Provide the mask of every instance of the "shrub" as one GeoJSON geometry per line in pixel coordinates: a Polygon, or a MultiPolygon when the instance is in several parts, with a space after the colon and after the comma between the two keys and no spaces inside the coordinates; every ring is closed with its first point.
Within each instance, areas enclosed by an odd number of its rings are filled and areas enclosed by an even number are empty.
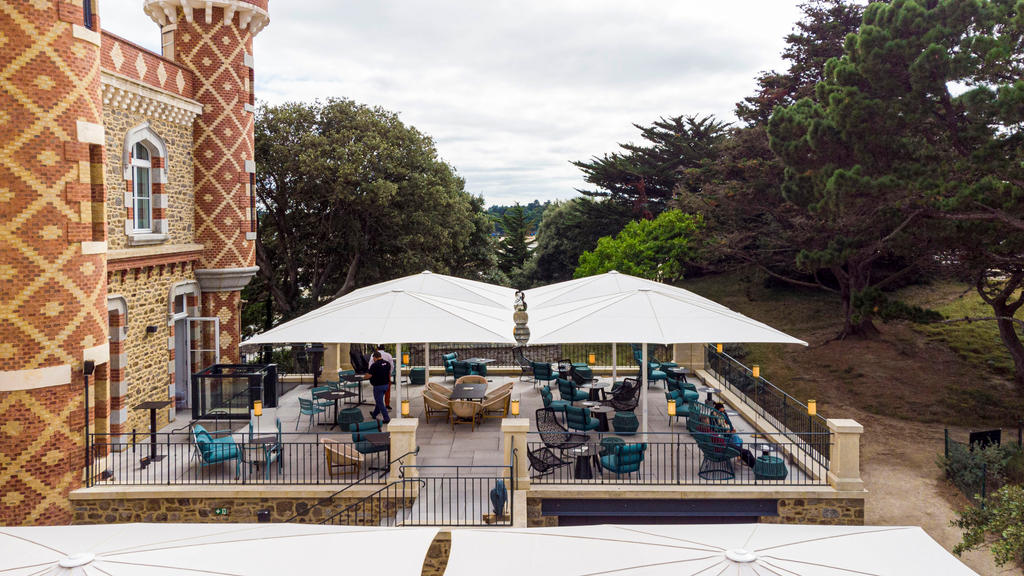
{"type": "Polygon", "coordinates": [[[1001,488],[985,500],[981,505],[971,506],[959,513],[959,519],[952,521],[952,525],[964,531],[961,542],[954,547],[953,552],[959,556],[966,551],[976,549],[986,543],[989,535],[996,537],[990,547],[997,564],[1001,566],[1011,562],[1020,562],[1024,557],[1024,488],[1018,485],[1008,485],[1001,488]]]}
{"type": "Polygon", "coordinates": [[[966,495],[976,499],[981,497],[984,493],[995,489],[1007,482],[1006,468],[1012,464],[1015,474],[1021,452],[1020,447],[1010,444],[970,448],[965,444],[958,442],[949,442],[948,457],[940,457],[938,464],[945,471],[947,478],[966,495]]]}

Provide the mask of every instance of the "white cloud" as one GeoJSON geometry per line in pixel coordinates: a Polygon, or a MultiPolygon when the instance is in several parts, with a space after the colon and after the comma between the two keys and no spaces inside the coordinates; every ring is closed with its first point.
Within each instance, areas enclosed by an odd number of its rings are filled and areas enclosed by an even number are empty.
{"type": "MultiPolygon", "coordinates": [[[[779,67],[784,38],[800,15],[795,3],[778,0],[648,0],[628,2],[605,0],[383,0],[344,2],[333,0],[270,0],[271,25],[255,40],[257,98],[273,103],[342,96],[399,112],[403,120],[435,138],[440,154],[467,179],[467,189],[494,203],[568,197],[585,184],[571,161],[615,151],[617,143],[637,139],[632,123],[648,124],[663,115],[710,114],[732,121],[734,103],[752,92],[757,72],[779,67]]],[[[101,17],[106,29],[157,51],[160,32],[142,12],[139,0],[103,0],[101,17]]]]}

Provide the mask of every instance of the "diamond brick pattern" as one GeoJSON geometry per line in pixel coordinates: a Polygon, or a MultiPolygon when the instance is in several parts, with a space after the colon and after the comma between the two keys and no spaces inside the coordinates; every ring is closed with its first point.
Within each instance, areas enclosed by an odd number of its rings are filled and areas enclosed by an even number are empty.
{"type": "Polygon", "coordinates": [[[192,73],[178,64],[148,51],[126,40],[108,32],[104,31],[101,38],[101,65],[102,69],[122,75],[151,86],[165,90],[186,98],[194,98],[195,92],[194,77],[192,73]]]}
{"type": "Polygon", "coordinates": [[[76,239],[93,224],[83,218],[80,201],[65,194],[70,184],[103,185],[92,181],[89,157],[65,156],[65,150],[75,150],[79,122],[101,123],[99,47],[73,37],[71,23],[60,21],[56,2],[40,0],[35,2],[0,2],[0,36],[7,42],[0,54],[0,108],[5,116],[0,128],[0,253],[0,371],[18,371],[65,365],[75,366],[72,384],[32,390],[0,393],[0,524],[25,523],[65,523],[71,519],[67,493],[80,483],[82,458],[81,367],[84,349],[106,342],[106,273],[103,255],[85,255],[76,239]]]}

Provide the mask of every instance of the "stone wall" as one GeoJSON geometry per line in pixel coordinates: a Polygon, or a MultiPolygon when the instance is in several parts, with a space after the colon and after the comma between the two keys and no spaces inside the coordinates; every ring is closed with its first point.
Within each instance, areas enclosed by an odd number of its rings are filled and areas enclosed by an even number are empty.
{"type": "Polygon", "coordinates": [[[123,152],[125,136],[128,131],[146,122],[163,139],[167,149],[165,164],[167,175],[164,192],[167,196],[168,244],[185,244],[194,242],[195,235],[194,222],[195,218],[193,189],[194,171],[192,148],[192,126],[180,124],[111,106],[104,108],[104,123],[107,155],[106,162],[108,245],[110,249],[122,249],[128,247],[125,231],[126,208],[125,201],[126,182],[123,171],[123,152]]]}
{"type": "MultiPolygon", "coordinates": [[[[338,511],[358,502],[361,498],[341,498],[331,507],[312,507],[321,499],[316,497],[298,498],[243,498],[226,496],[221,497],[187,498],[74,498],[73,503],[73,524],[146,523],[161,522],[184,523],[254,523],[259,521],[258,512],[264,510],[269,511],[269,522],[285,522],[296,514],[309,510],[308,514],[298,517],[295,521],[303,523],[319,523],[338,511]],[[225,509],[227,514],[216,514],[217,509],[225,509]]],[[[393,516],[397,499],[382,499],[380,504],[374,503],[338,519],[335,524],[377,526],[384,515],[391,510],[393,516]]]]}
{"type": "Polygon", "coordinates": [[[547,527],[558,526],[558,516],[546,516],[542,515],[542,498],[533,498],[527,497],[527,527],[547,527]]]}
{"type": "Polygon", "coordinates": [[[798,498],[796,499],[780,499],[778,503],[778,517],[763,517],[759,520],[763,523],[790,524],[837,525],[864,525],[864,499],[828,499],[798,498]]]}
{"type": "Polygon", "coordinates": [[[428,549],[421,572],[421,576],[441,576],[445,572],[450,554],[452,537],[451,532],[445,531],[439,531],[428,549]]]}
{"type": "MultiPolygon", "coordinates": [[[[122,400],[127,410],[127,420],[122,432],[129,435],[133,429],[141,433],[149,431],[149,412],[132,410],[134,406],[142,402],[154,400],[167,400],[170,381],[168,339],[172,333],[168,322],[170,286],[178,282],[195,279],[191,265],[173,264],[121,271],[111,271],[108,276],[108,289],[110,294],[124,297],[128,306],[128,332],[121,346],[127,356],[122,378],[127,388],[122,400]],[[159,327],[156,333],[148,334],[145,327],[153,325],[159,327]]],[[[158,426],[162,427],[168,423],[168,410],[163,410],[158,413],[158,426]]]]}

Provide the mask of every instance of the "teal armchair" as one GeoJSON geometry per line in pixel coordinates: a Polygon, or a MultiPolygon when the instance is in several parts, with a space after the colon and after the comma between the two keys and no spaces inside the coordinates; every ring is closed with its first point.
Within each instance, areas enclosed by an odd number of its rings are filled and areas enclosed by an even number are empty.
{"type": "Polygon", "coordinates": [[[241,454],[232,436],[232,431],[226,430],[208,432],[202,425],[196,424],[191,431],[196,448],[195,455],[199,458],[201,466],[205,466],[227,462],[235,461],[236,471],[235,479],[240,476],[241,454]]]}
{"type": "Polygon", "coordinates": [[[464,376],[477,374],[477,372],[473,370],[470,363],[462,361],[456,361],[452,363],[453,369],[453,374],[455,381],[464,376]]]}
{"type": "Polygon", "coordinates": [[[553,373],[550,363],[540,362],[531,362],[533,376],[535,384],[551,382],[557,380],[557,375],[553,373]]]}
{"type": "Polygon", "coordinates": [[[589,410],[585,408],[573,406],[565,406],[565,419],[566,427],[575,430],[584,432],[596,429],[599,425],[599,421],[591,416],[589,410]]]}
{"type": "Polygon", "coordinates": [[[371,442],[364,437],[368,434],[381,432],[381,426],[380,422],[376,420],[368,421],[351,424],[350,429],[354,446],[357,451],[363,454],[368,454],[386,451],[390,448],[387,444],[376,444],[371,442]]]}
{"type": "Polygon", "coordinates": [[[553,395],[549,386],[545,385],[540,390],[544,408],[553,410],[556,412],[563,412],[566,406],[571,404],[563,400],[554,400],[553,395]]]}
{"type": "Polygon", "coordinates": [[[558,387],[562,401],[566,402],[570,405],[577,401],[587,400],[590,395],[586,392],[577,388],[571,381],[557,378],[558,387]]]}
{"type": "Polygon", "coordinates": [[[442,358],[445,370],[446,377],[449,375],[454,375],[454,363],[457,361],[458,355],[457,351],[452,353],[444,354],[442,358]]]}
{"type": "Polygon", "coordinates": [[[647,443],[637,443],[635,444],[623,444],[612,446],[608,454],[600,457],[600,462],[603,469],[618,475],[638,472],[644,459],[647,443]]]}

